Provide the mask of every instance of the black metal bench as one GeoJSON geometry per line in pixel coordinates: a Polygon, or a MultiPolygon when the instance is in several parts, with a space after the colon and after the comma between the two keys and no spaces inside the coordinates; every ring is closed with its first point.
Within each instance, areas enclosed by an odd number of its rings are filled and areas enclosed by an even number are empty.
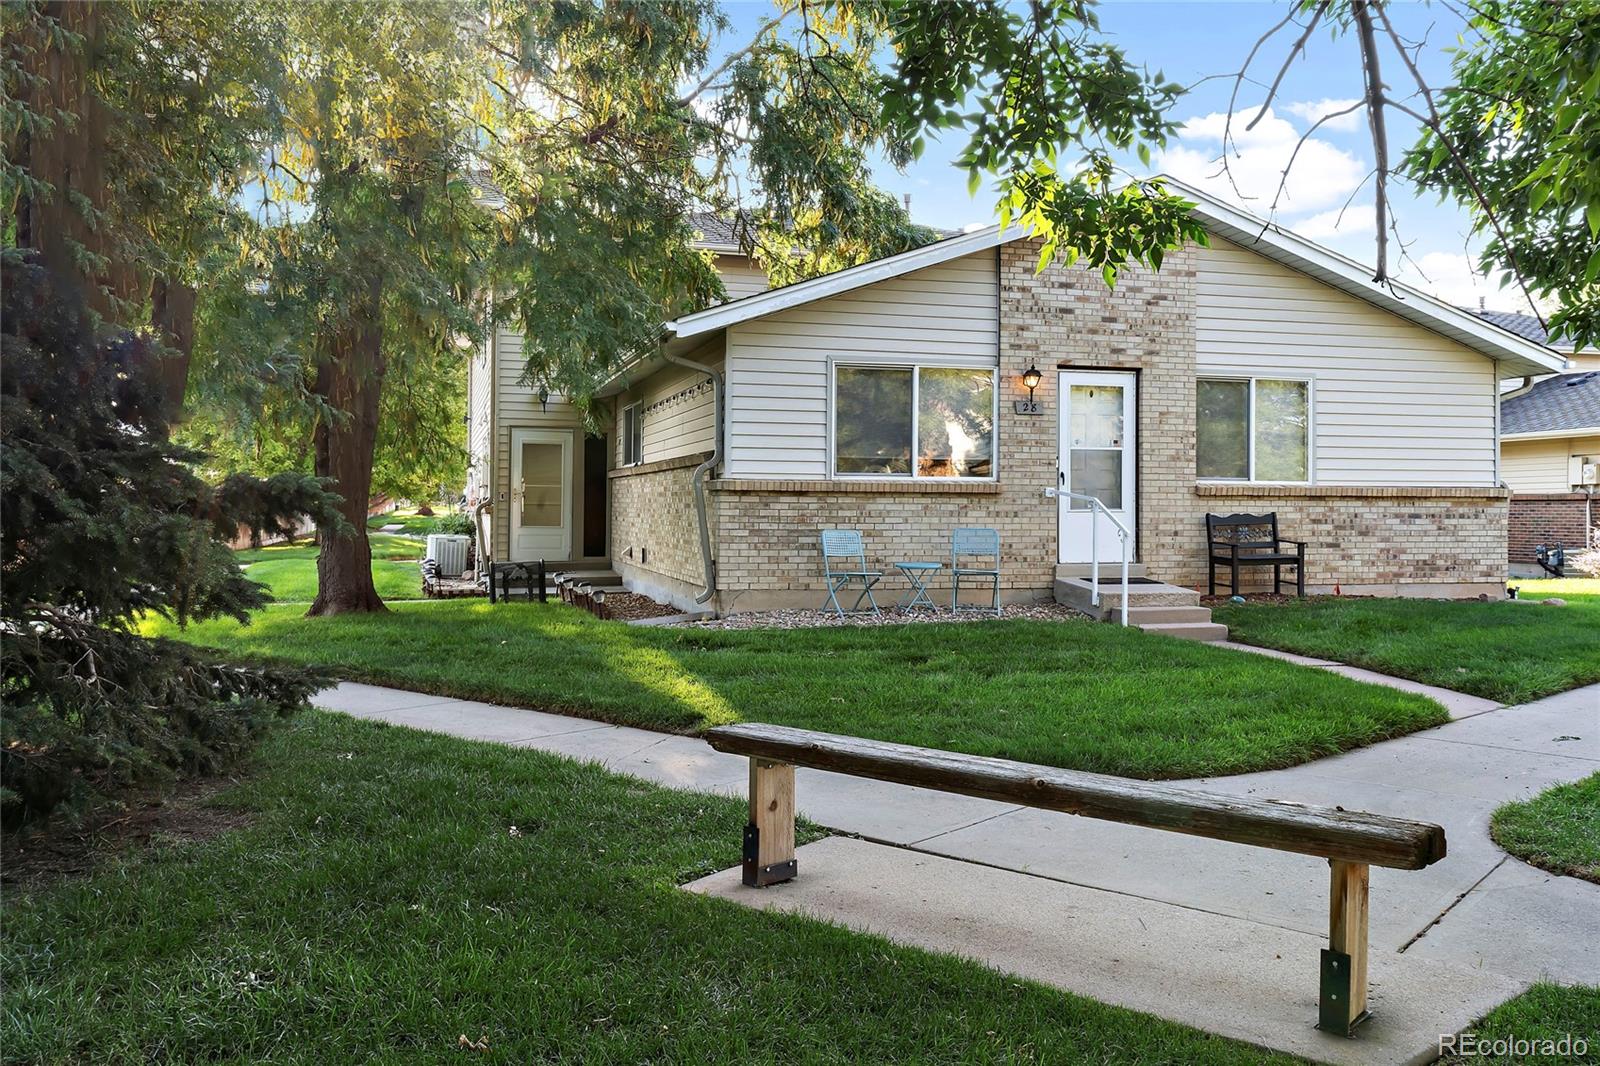
{"type": "Polygon", "coordinates": [[[1279,536],[1276,512],[1264,514],[1206,515],[1209,565],[1209,595],[1217,595],[1217,566],[1223,564],[1229,567],[1231,595],[1240,593],[1240,568],[1252,566],[1273,566],[1273,594],[1281,594],[1282,567],[1295,567],[1296,595],[1305,597],[1305,542],[1285,539],[1279,536]],[[1284,551],[1284,545],[1294,546],[1294,551],[1284,551]]]}

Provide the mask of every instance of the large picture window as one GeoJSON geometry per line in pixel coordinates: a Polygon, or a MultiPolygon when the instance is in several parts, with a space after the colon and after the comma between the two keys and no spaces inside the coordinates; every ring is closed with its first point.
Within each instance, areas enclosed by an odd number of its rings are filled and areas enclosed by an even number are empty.
{"type": "Polygon", "coordinates": [[[990,478],[994,476],[995,424],[995,387],[993,370],[902,366],[880,367],[838,366],[835,373],[834,446],[834,473],[846,476],[942,478],[990,478]]]}
{"type": "Polygon", "coordinates": [[[1200,379],[1197,383],[1197,425],[1196,470],[1198,478],[1271,482],[1307,482],[1310,475],[1310,441],[1309,432],[1310,386],[1306,380],[1260,379],[1200,379]]]}

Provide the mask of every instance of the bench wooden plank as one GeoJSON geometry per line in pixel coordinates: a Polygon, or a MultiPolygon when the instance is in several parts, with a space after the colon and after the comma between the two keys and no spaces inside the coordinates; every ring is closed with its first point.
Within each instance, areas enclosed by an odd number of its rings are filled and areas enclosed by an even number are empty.
{"type": "Polygon", "coordinates": [[[707,741],[718,751],[1106,820],[1344,861],[1400,869],[1421,869],[1442,859],[1446,853],[1444,829],[1437,825],[1379,815],[1245,797],[1226,796],[1168,785],[773,725],[751,723],[716,727],[707,732],[707,741]]]}

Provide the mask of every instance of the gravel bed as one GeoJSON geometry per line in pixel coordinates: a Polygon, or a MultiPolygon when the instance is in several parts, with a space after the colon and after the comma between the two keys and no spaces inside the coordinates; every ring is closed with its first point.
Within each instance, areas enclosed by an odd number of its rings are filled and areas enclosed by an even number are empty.
{"type": "MultiPolygon", "coordinates": [[[[727,630],[785,629],[992,621],[996,618],[991,612],[962,612],[956,615],[947,609],[934,611],[924,608],[908,611],[886,606],[880,614],[847,614],[842,618],[831,611],[825,612],[812,609],[794,609],[735,614],[719,619],[682,623],[675,627],[727,630]]],[[[1066,622],[1088,622],[1089,617],[1065,605],[1051,603],[1003,606],[1000,618],[1007,620],[1019,619],[1066,622]]]]}

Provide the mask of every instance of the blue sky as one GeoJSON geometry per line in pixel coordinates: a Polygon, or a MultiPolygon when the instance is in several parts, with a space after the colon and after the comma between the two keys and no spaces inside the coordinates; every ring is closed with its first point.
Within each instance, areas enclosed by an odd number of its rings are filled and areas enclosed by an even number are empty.
{"type": "MultiPolygon", "coordinates": [[[[1247,135],[1237,120],[1233,132],[1241,157],[1229,160],[1240,190],[1219,174],[1220,132],[1236,72],[1256,39],[1286,14],[1285,1],[1103,0],[1098,9],[1103,29],[1135,60],[1192,89],[1172,114],[1185,128],[1153,166],[1265,216],[1284,165],[1297,140],[1318,117],[1358,99],[1362,85],[1354,41],[1319,29],[1283,81],[1270,115],[1247,135]]],[[[1372,146],[1363,111],[1324,124],[1301,151],[1274,219],[1282,225],[1367,264],[1375,259],[1371,181],[1357,188],[1372,168],[1372,146]]],[[[1474,276],[1467,238],[1470,223],[1463,212],[1391,184],[1397,220],[1408,258],[1400,259],[1391,240],[1391,270],[1404,281],[1457,303],[1475,305],[1482,296],[1491,309],[1527,310],[1520,295],[1474,276]]],[[[877,175],[882,188],[912,197],[912,215],[922,223],[948,228],[993,221],[993,197],[986,188],[969,197],[964,174],[950,164],[962,143],[954,138],[930,144],[924,157],[902,174],[884,165],[877,175]]],[[[1427,39],[1418,64],[1432,85],[1448,82],[1449,55],[1463,24],[1450,5],[1393,3],[1389,9],[1399,34],[1412,40],[1427,39]]],[[[1263,47],[1238,98],[1240,113],[1253,114],[1299,30],[1289,25],[1263,47]]],[[[774,8],[769,2],[730,3],[731,37],[742,41],[774,8]]],[[[1389,138],[1393,154],[1415,141],[1415,125],[1390,111],[1389,138]]],[[[1410,76],[1396,60],[1384,74],[1398,97],[1411,92],[1410,76]]]]}

